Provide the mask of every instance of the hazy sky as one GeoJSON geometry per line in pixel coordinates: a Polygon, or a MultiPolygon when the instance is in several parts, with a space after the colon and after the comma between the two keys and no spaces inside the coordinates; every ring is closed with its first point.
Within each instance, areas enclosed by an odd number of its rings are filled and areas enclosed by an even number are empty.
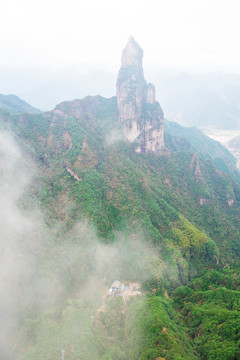
{"type": "Polygon", "coordinates": [[[13,68],[17,67],[46,68],[51,70],[74,67],[81,69],[91,65],[98,65],[115,72],[119,69],[121,52],[131,34],[144,50],[144,63],[149,65],[183,69],[192,71],[199,70],[218,70],[240,73],[240,54],[239,45],[240,23],[240,0],[234,0],[88,0],[0,0],[1,7],[0,38],[1,49],[0,68],[6,67],[13,68]]]}

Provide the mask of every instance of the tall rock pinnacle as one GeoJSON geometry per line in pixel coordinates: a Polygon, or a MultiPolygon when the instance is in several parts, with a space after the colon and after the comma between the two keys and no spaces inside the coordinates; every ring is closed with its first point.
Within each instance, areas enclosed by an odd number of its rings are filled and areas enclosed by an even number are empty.
{"type": "Polygon", "coordinates": [[[122,53],[122,61],[121,66],[123,67],[131,65],[135,65],[140,69],[142,69],[142,65],[143,51],[136,41],[135,41],[133,37],[130,37],[127,44],[122,53]]]}
{"type": "Polygon", "coordinates": [[[155,89],[153,85],[145,81],[143,71],[142,63],[143,51],[134,39],[131,37],[123,51],[122,56],[121,68],[120,68],[117,81],[117,98],[119,113],[119,120],[123,128],[124,134],[132,143],[135,139],[138,145],[136,151],[143,152],[153,151],[157,153],[164,148],[164,132],[163,113],[159,104],[155,99],[155,89]]]}

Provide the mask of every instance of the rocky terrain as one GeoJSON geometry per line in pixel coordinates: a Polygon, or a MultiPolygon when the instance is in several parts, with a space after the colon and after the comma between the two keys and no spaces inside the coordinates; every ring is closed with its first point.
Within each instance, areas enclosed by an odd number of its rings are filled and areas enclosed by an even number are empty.
{"type": "Polygon", "coordinates": [[[3,290],[0,300],[0,354],[4,360],[43,360],[60,359],[62,349],[67,360],[235,360],[240,358],[239,344],[240,340],[240,260],[240,195],[239,176],[233,156],[219,143],[207,137],[200,130],[187,128],[173,122],[165,121],[163,133],[163,113],[155,98],[154,86],[145,83],[142,67],[142,50],[131,38],[123,53],[122,66],[117,81],[117,97],[107,98],[96,96],[62,102],[51,111],[40,114],[11,114],[3,109],[0,113],[0,167],[1,219],[0,285],[3,290]],[[127,286],[126,292],[106,294],[116,280],[127,286]]]}
{"type": "Polygon", "coordinates": [[[138,145],[136,149],[137,152],[145,153],[151,151],[160,154],[165,147],[164,140],[164,131],[163,112],[159,104],[155,98],[155,89],[154,85],[150,83],[148,85],[144,77],[142,63],[143,51],[133,38],[131,36],[122,54],[122,61],[117,80],[117,99],[119,114],[119,120],[125,135],[130,142],[132,142],[136,140],[138,145]]]}

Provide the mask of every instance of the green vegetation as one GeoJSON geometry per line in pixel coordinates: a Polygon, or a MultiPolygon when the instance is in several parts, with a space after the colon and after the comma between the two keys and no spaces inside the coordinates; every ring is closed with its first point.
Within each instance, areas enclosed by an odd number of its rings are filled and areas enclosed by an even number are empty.
{"type": "Polygon", "coordinates": [[[239,172],[236,168],[236,160],[232,154],[222,145],[220,143],[213,140],[204,135],[202,131],[194,127],[190,128],[184,127],[177,123],[173,122],[165,121],[165,125],[166,135],[168,138],[170,147],[176,152],[176,135],[177,137],[177,146],[186,147],[186,141],[182,141],[187,139],[189,150],[191,146],[191,148],[195,150],[202,155],[202,157],[211,159],[217,167],[218,169],[231,176],[236,181],[240,184],[240,179],[239,172]]]}
{"type": "Polygon", "coordinates": [[[34,114],[35,113],[40,113],[41,111],[33,107],[26,102],[15,95],[11,94],[12,95],[4,95],[0,94],[0,108],[5,110],[11,113],[26,113],[26,112],[34,114]]]}
{"type": "Polygon", "coordinates": [[[202,359],[207,359],[212,360],[216,359],[227,360],[234,360],[240,358],[240,316],[239,312],[240,308],[240,291],[239,282],[240,278],[238,272],[226,270],[221,272],[211,271],[200,277],[195,279],[186,286],[178,288],[174,293],[174,299],[177,306],[180,310],[188,328],[188,332],[193,341],[194,346],[198,351],[202,359]]]}
{"type": "Polygon", "coordinates": [[[131,313],[127,330],[129,332],[127,345],[130,350],[128,358],[145,360],[146,359],[152,360],[160,358],[160,359],[179,360],[187,359],[196,360],[199,358],[194,351],[186,334],[184,325],[177,313],[174,309],[171,301],[159,296],[153,296],[148,298],[139,300],[131,304],[129,310],[131,313]],[[134,326],[130,327],[133,321],[135,322],[134,326]]]}
{"type": "Polygon", "coordinates": [[[23,209],[39,205],[49,232],[42,237],[43,248],[40,252],[32,283],[40,281],[47,293],[53,287],[57,295],[54,299],[48,299],[40,306],[36,298],[28,306],[18,327],[14,348],[18,358],[22,360],[54,359],[59,357],[61,348],[66,349],[66,360],[93,359],[189,360],[200,359],[234,360],[239,358],[239,311],[240,279],[238,274],[240,253],[240,187],[232,178],[219,170],[231,173],[228,161],[229,154],[213,144],[214,163],[210,159],[211,148],[208,140],[202,138],[200,144],[192,135],[186,140],[168,134],[165,141],[172,150],[168,156],[158,157],[154,154],[143,155],[135,152],[134,145],[121,140],[115,98],[89,97],[82,100],[60,104],[54,112],[38,115],[11,115],[1,111],[2,126],[10,128],[25,157],[37,165],[34,179],[19,202],[19,206],[23,209]],[[141,283],[143,294],[126,302],[120,297],[106,297],[112,279],[118,279],[124,282],[134,281],[141,283]],[[204,154],[197,154],[196,149],[203,143],[204,154]]]}

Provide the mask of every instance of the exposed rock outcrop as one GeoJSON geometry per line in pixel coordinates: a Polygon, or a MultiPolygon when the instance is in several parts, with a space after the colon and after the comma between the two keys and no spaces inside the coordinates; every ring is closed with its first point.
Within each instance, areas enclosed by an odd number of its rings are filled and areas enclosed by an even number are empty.
{"type": "Polygon", "coordinates": [[[138,145],[136,151],[144,153],[150,151],[152,151],[160,154],[163,150],[165,146],[164,141],[164,131],[163,112],[159,104],[155,99],[155,87],[150,82],[148,85],[144,78],[142,63],[143,51],[133,38],[131,36],[122,54],[122,58],[121,67],[118,75],[117,84],[117,100],[119,112],[119,120],[125,135],[130,142],[137,140],[138,145]]]}
{"type": "Polygon", "coordinates": [[[201,182],[203,183],[204,181],[204,177],[203,177],[200,165],[198,156],[197,156],[195,152],[194,154],[191,161],[190,167],[193,169],[194,169],[194,176],[197,182],[201,182]]]}
{"type": "Polygon", "coordinates": [[[210,204],[210,199],[208,198],[201,198],[199,199],[199,203],[202,207],[202,205],[206,205],[210,204]]]}
{"type": "Polygon", "coordinates": [[[235,201],[232,194],[231,196],[228,192],[227,194],[227,200],[229,207],[233,207],[235,203],[235,201]]]}
{"type": "Polygon", "coordinates": [[[66,168],[67,172],[75,179],[78,181],[81,181],[82,179],[78,177],[76,173],[72,170],[67,167],[66,168]]]}

